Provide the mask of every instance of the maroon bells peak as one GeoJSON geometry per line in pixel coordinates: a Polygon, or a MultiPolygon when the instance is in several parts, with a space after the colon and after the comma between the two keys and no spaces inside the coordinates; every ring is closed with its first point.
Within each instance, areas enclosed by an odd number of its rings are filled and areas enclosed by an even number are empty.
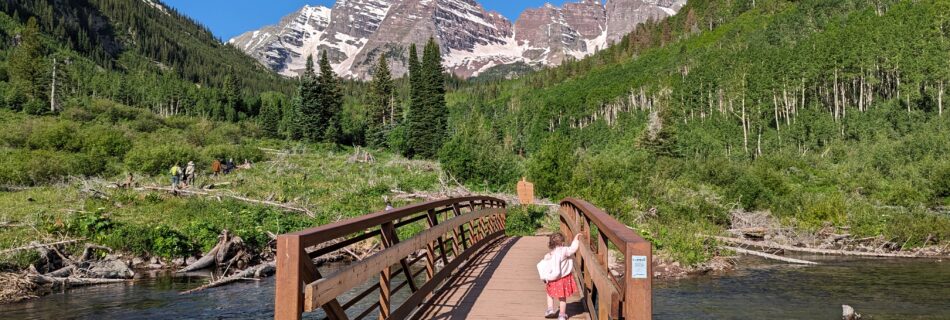
{"type": "Polygon", "coordinates": [[[306,6],[284,18],[276,24],[245,33],[228,41],[273,70],[289,76],[297,75],[303,69],[308,55],[326,51],[336,71],[345,77],[366,79],[380,55],[386,55],[395,75],[403,75],[407,69],[406,53],[411,43],[421,47],[432,36],[440,43],[446,69],[461,77],[471,77],[497,66],[520,63],[534,67],[558,65],[567,59],[585,57],[619,40],[643,22],[661,19],[675,14],[685,4],[686,0],[607,0],[605,5],[599,0],[581,0],[558,7],[547,3],[542,8],[526,9],[514,24],[497,12],[487,11],[476,0],[338,0],[333,8],[306,6]]]}

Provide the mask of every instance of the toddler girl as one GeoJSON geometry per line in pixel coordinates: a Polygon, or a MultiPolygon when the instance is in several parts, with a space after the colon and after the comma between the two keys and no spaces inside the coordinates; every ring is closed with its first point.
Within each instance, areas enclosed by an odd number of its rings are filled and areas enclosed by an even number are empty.
{"type": "Polygon", "coordinates": [[[549,236],[549,248],[552,251],[545,255],[543,263],[548,264],[545,273],[540,276],[545,283],[547,294],[547,309],[545,313],[545,318],[557,318],[560,320],[565,320],[568,318],[566,312],[566,298],[572,296],[576,291],[577,287],[572,273],[573,267],[572,257],[579,248],[579,241],[580,233],[577,234],[569,247],[564,246],[564,236],[558,232],[549,236]],[[555,310],[554,303],[555,298],[559,301],[559,308],[555,310]]]}

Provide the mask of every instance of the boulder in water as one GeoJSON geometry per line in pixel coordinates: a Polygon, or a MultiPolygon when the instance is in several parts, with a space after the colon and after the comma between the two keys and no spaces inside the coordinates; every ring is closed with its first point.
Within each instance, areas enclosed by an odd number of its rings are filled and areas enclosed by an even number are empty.
{"type": "Polygon", "coordinates": [[[846,305],[842,305],[842,319],[845,320],[854,320],[861,319],[861,315],[855,312],[855,311],[852,306],[846,305]]]}

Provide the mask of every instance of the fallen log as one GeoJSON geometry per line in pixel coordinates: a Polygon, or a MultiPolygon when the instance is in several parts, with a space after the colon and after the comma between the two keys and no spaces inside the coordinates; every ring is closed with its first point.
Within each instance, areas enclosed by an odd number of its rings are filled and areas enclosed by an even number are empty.
{"type": "Polygon", "coordinates": [[[79,242],[85,240],[83,237],[79,239],[72,239],[55,242],[49,243],[35,243],[25,246],[3,250],[4,251],[0,251],[0,254],[5,254],[19,251],[35,249],[40,248],[46,248],[54,246],[74,243],[79,242]]]}
{"type": "Polygon", "coordinates": [[[235,195],[205,192],[183,189],[176,189],[165,187],[153,187],[147,186],[145,187],[137,188],[137,190],[144,190],[163,191],[183,195],[192,195],[212,197],[226,197],[245,202],[257,204],[261,204],[281,208],[285,210],[303,213],[311,217],[315,217],[315,214],[307,208],[297,207],[272,201],[261,200],[253,199],[235,195]]]}
{"type": "Polygon", "coordinates": [[[28,277],[37,284],[50,284],[57,286],[69,287],[90,285],[107,284],[124,283],[131,280],[119,279],[110,279],[88,278],[64,277],[57,277],[35,274],[28,277]]]}
{"type": "Polygon", "coordinates": [[[182,273],[195,271],[204,269],[215,265],[217,261],[217,257],[218,253],[223,246],[227,245],[228,241],[228,234],[226,230],[221,235],[222,239],[210,250],[204,255],[195,262],[177,271],[177,273],[182,273]]]}
{"type": "Polygon", "coordinates": [[[937,259],[950,258],[947,256],[927,256],[903,253],[884,253],[827,249],[821,249],[805,248],[779,244],[769,241],[754,241],[718,236],[711,236],[716,240],[749,246],[784,250],[798,252],[826,255],[857,256],[870,257],[908,258],[928,258],[937,259]]]}
{"type": "Polygon", "coordinates": [[[791,258],[783,257],[776,255],[766,253],[762,252],[735,247],[727,246],[720,246],[722,248],[734,251],[738,253],[753,255],[765,258],[789,263],[798,264],[813,265],[817,265],[818,263],[810,261],[791,258]]]}
{"type": "Polygon", "coordinates": [[[67,277],[71,275],[77,269],[75,265],[69,265],[67,266],[59,269],[45,274],[45,276],[54,277],[67,277]]]}
{"type": "Polygon", "coordinates": [[[181,292],[182,295],[187,294],[232,283],[238,281],[247,279],[252,277],[259,278],[272,274],[275,268],[275,262],[267,262],[244,270],[229,276],[218,279],[207,284],[187,291],[181,292]]]}

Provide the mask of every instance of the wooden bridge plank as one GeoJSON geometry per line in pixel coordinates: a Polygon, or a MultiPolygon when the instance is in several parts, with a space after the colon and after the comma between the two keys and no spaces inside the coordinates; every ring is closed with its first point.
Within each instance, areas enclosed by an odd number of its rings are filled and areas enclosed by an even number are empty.
{"type": "MultiPolygon", "coordinates": [[[[538,278],[535,265],[547,252],[547,237],[521,237],[505,239],[472,260],[469,266],[465,268],[431,299],[423,304],[423,310],[414,315],[414,319],[436,319],[440,320],[471,319],[542,319],[546,303],[544,286],[538,278]]],[[[569,300],[569,313],[572,319],[589,319],[580,301],[581,297],[579,292],[569,300]]]]}

